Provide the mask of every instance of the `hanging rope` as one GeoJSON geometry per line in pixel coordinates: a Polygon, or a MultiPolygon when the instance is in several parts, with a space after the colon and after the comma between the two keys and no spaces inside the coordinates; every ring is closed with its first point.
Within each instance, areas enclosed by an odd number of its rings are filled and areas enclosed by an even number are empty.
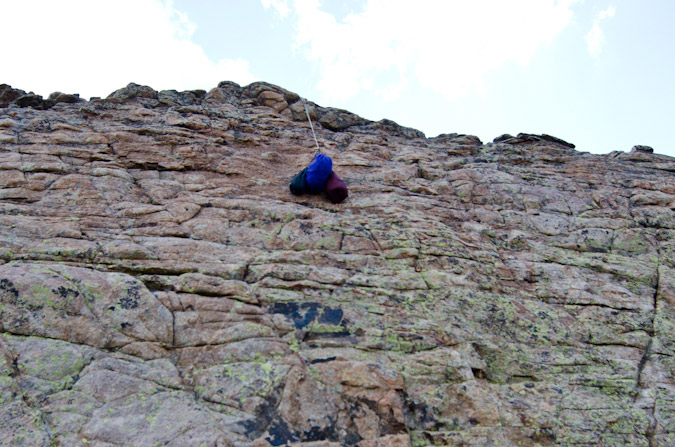
{"type": "Polygon", "coordinates": [[[305,110],[310,126],[314,139],[316,146],[316,150],[314,154],[315,155],[321,153],[318,141],[315,133],[310,115],[303,97],[302,101],[303,105],[303,106],[305,110]]]}
{"type": "Polygon", "coordinates": [[[330,201],[336,204],[345,200],[348,196],[348,191],[345,182],[338,177],[336,173],[332,171],[333,164],[331,159],[328,155],[322,154],[309,112],[305,101],[301,98],[316,146],[314,154],[314,159],[309,166],[301,170],[291,181],[289,187],[292,194],[297,195],[301,195],[307,192],[314,194],[324,192],[330,201]]]}

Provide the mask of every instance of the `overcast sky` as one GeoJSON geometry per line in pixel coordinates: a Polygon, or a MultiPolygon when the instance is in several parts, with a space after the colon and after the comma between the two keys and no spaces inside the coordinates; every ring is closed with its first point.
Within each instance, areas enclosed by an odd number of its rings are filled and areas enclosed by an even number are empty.
{"type": "Polygon", "coordinates": [[[4,51],[0,63],[0,82],[45,96],[54,91],[104,97],[132,81],[158,89],[210,89],[225,79],[244,85],[259,80],[277,84],[323,106],[344,108],[372,120],[387,118],[424,132],[429,137],[452,132],[472,134],[487,142],[504,133],[546,133],[574,143],[581,152],[606,153],[616,150],[629,151],[636,144],[652,146],[657,153],[675,156],[673,139],[675,94],[675,1],[671,0],[172,0],[0,0],[3,22],[0,33],[4,51]]]}

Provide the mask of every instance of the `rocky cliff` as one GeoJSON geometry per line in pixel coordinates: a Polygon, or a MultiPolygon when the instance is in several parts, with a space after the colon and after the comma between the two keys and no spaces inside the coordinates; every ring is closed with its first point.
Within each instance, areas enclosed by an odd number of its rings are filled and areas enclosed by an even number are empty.
{"type": "Polygon", "coordinates": [[[391,446],[675,446],[675,160],[642,147],[603,156],[576,152],[571,144],[547,135],[505,135],[486,145],[473,136],[448,134],[432,138],[387,120],[372,122],[348,112],[307,103],[321,145],[350,189],[350,198],[336,206],[320,196],[292,196],[288,180],[311,160],[314,142],[299,95],[262,82],[243,87],[225,81],[211,91],[160,91],[132,84],[104,99],[82,100],[75,95],[54,94],[48,100],[2,85],[0,94],[0,446],[391,446]]]}

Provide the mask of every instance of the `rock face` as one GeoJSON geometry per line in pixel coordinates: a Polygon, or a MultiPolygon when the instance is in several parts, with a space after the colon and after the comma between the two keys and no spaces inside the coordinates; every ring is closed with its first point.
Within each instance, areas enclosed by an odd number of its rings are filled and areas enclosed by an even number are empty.
{"type": "Polygon", "coordinates": [[[307,103],[321,145],[350,189],[349,199],[337,206],[320,196],[291,196],[287,182],[311,160],[314,143],[299,95],[262,82],[243,87],[225,81],[211,91],[158,91],[134,84],[90,103],[61,93],[42,101],[3,85],[0,124],[0,446],[383,446],[675,446],[675,160],[641,149],[602,156],[576,152],[570,144],[548,135],[505,135],[486,145],[473,136],[446,134],[432,138],[389,121],[372,122],[345,111],[307,103]]]}

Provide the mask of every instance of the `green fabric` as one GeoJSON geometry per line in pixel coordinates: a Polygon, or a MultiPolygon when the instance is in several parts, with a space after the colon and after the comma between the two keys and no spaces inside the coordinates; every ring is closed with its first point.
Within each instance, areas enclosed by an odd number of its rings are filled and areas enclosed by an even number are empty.
{"type": "Polygon", "coordinates": [[[297,195],[301,195],[307,192],[306,178],[307,168],[305,168],[297,174],[291,181],[290,186],[290,190],[292,194],[297,195]]]}

